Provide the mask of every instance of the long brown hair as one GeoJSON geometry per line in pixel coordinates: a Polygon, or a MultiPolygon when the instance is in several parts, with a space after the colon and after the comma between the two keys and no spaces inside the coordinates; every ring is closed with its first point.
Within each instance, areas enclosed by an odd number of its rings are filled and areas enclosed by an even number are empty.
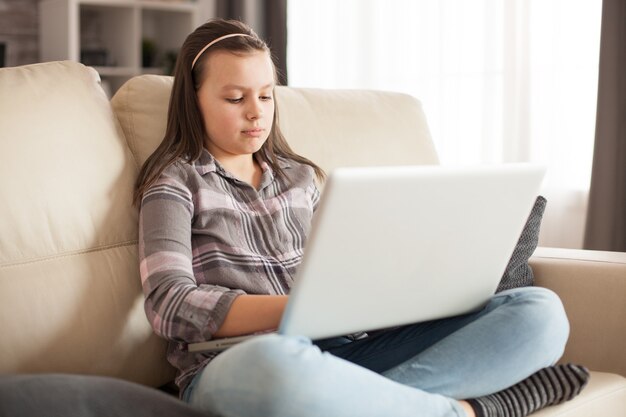
{"type": "MultiPolygon", "coordinates": [[[[204,121],[198,106],[197,92],[205,75],[206,62],[212,51],[223,50],[239,54],[261,51],[270,52],[268,46],[250,27],[239,21],[232,20],[214,19],[200,26],[186,38],[179,53],[174,70],[174,80],[168,108],[166,131],[161,143],[142,166],[136,183],[133,202],[138,204],[146,190],[157,180],[166,168],[179,158],[191,163],[200,157],[205,142],[206,132],[204,121]],[[201,49],[216,38],[235,33],[241,33],[249,36],[235,36],[221,40],[202,53],[192,70],[192,62],[201,49]]],[[[319,180],[323,180],[325,176],[323,170],[311,161],[295,153],[288,144],[278,125],[278,110],[275,103],[275,109],[273,123],[267,140],[257,153],[265,160],[277,176],[284,177],[284,173],[277,162],[278,156],[290,159],[311,166],[319,180]]],[[[274,65],[274,78],[277,83],[276,65],[274,65]]]]}

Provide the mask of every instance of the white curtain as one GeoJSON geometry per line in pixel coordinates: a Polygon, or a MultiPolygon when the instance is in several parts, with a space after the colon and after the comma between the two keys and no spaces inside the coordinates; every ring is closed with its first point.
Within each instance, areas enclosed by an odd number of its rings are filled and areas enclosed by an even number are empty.
{"type": "Polygon", "coordinates": [[[582,247],[587,195],[589,186],[594,136],[601,6],[601,0],[290,0],[288,4],[288,72],[291,86],[329,88],[361,88],[399,91],[413,95],[422,101],[441,162],[448,165],[531,161],[546,164],[549,171],[541,193],[549,200],[539,241],[542,246],[582,247]]]}

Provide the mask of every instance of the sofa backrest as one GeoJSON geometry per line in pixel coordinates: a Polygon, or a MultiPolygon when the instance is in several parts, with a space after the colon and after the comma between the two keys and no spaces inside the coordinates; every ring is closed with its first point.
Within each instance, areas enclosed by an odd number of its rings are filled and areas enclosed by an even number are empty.
{"type": "Polygon", "coordinates": [[[173,370],[165,361],[165,343],[153,334],[144,313],[137,258],[137,211],[131,204],[133,187],[137,170],[109,102],[99,83],[98,74],[92,69],[73,62],[53,62],[19,67],[0,69],[0,222],[0,373],[30,373],[59,372],[116,376],[150,385],[158,385],[172,379],[173,370]]]}
{"type": "MultiPolygon", "coordinates": [[[[276,95],[280,126],[287,140],[295,151],[312,160],[328,171],[340,166],[406,165],[417,164],[436,164],[438,161],[420,102],[416,99],[404,94],[378,91],[303,89],[277,86],[276,95]]],[[[173,78],[165,76],[144,75],[132,78],[118,90],[111,102],[139,168],[162,140],[165,131],[168,105],[173,78]]]]}
{"type": "MultiPolygon", "coordinates": [[[[172,77],[143,75],[126,82],[110,103],[100,86],[97,72],[80,64],[67,61],[0,69],[0,253],[0,373],[70,373],[107,375],[154,386],[173,380],[174,370],[165,360],[166,343],[153,334],[144,312],[137,258],[137,210],[132,205],[132,190],[140,166],[163,137],[172,77]]],[[[369,91],[329,91],[280,87],[276,92],[283,131],[295,150],[310,158],[328,170],[340,165],[425,164],[438,163],[419,102],[407,95],[369,91]]]]}

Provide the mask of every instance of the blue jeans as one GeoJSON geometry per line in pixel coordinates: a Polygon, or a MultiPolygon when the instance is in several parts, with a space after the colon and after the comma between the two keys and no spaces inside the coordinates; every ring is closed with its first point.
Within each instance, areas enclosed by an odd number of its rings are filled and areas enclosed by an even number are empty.
{"type": "Polygon", "coordinates": [[[292,417],[361,416],[466,416],[457,400],[482,396],[507,388],[542,368],[554,364],[562,355],[569,332],[569,325],[560,299],[551,291],[536,286],[505,291],[492,297],[483,310],[462,316],[416,324],[378,333],[365,339],[354,341],[343,338],[328,339],[314,344],[308,338],[267,335],[256,338],[229,349],[210,362],[195,378],[183,396],[191,404],[218,416],[279,416],[292,417]]]}

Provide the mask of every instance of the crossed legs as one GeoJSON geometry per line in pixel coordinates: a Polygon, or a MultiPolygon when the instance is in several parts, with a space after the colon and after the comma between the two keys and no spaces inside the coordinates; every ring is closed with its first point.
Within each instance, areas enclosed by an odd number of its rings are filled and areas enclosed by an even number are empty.
{"type": "Polygon", "coordinates": [[[568,334],[568,324],[561,302],[553,292],[539,288],[525,288],[506,291],[493,297],[482,311],[463,316],[404,327],[364,340],[321,349],[306,338],[269,335],[257,338],[230,349],[217,357],[195,378],[188,396],[191,404],[211,412],[226,416],[270,415],[275,416],[413,416],[417,414],[434,417],[467,416],[459,400],[482,396],[496,392],[515,384],[539,370],[554,363],[562,354],[568,334]]]}

